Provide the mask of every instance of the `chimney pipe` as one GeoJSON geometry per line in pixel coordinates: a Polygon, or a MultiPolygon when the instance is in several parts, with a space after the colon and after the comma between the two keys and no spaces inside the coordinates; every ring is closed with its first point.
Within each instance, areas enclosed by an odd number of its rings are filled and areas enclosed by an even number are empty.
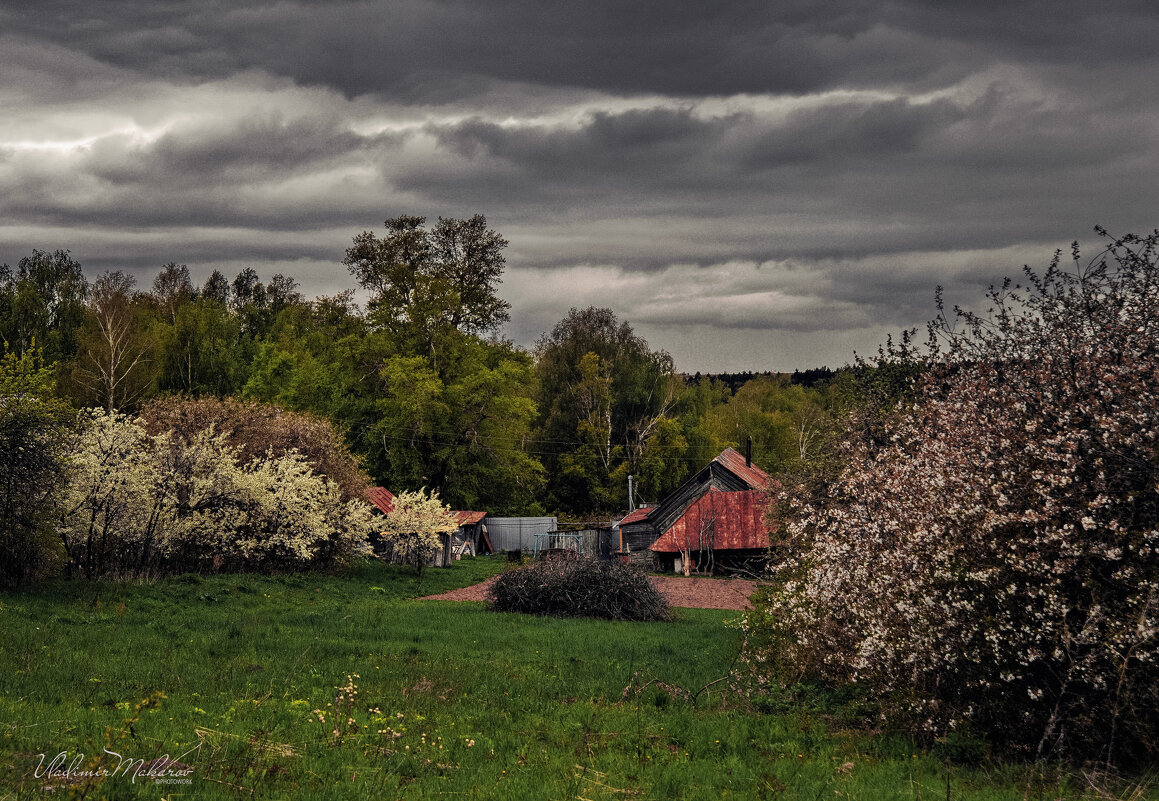
{"type": "Polygon", "coordinates": [[[629,513],[635,511],[633,488],[633,477],[630,473],[628,476],[628,485],[629,513]]]}
{"type": "Polygon", "coordinates": [[[751,436],[748,436],[746,442],[746,468],[751,467],[752,465],[752,440],[751,436]]]}

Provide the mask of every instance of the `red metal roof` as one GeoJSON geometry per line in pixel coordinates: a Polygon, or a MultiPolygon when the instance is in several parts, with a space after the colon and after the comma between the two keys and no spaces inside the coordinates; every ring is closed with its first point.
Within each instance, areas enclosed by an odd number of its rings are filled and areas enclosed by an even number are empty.
{"type": "Polygon", "coordinates": [[[770,477],[765,472],[755,465],[747,465],[744,456],[729,446],[712,461],[721,465],[739,477],[755,490],[768,488],[770,477]]]}
{"type": "Polygon", "coordinates": [[[646,519],[650,513],[657,508],[656,506],[638,508],[619,521],[619,525],[623,525],[640,522],[646,519]]]}
{"type": "Polygon", "coordinates": [[[650,546],[651,551],[674,553],[686,550],[723,550],[762,549],[769,547],[769,531],[764,517],[769,496],[763,491],[745,491],[725,492],[713,488],[692,503],[665,533],[650,546]]]}
{"type": "MultiPolygon", "coordinates": [[[[374,487],[366,491],[366,497],[368,501],[384,514],[388,514],[394,509],[396,496],[384,487],[374,487]]],[[[467,511],[453,511],[459,526],[475,524],[483,520],[487,512],[467,511]]]]}
{"type": "Polygon", "coordinates": [[[395,495],[385,488],[381,487],[374,487],[366,490],[366,497],[368,501],[384,514],[388,514],[394,509],[395,495]]]}

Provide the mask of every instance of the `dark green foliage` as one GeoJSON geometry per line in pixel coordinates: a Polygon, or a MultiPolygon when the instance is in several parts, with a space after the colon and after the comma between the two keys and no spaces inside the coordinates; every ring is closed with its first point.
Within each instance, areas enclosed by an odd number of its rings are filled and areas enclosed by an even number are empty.
{"type": "Polygon", "coordinates": [[[588,617],[617,620],[653,621],[668,619],[668,604],[643,571],[631,565],[616,561],[580,557],[569,559],[543,559],[529,566],[506,572],[499,577],[491,588],[492,603],[496,610],[559,617],[588,617]]]}
{"type": "MultiPolygon", "coordinates": [[[[478,215],[465,220],[442,219],[428,231],[424,218],[405,216],[387,220],[384,237],[367,232],[357,236],[344,261],[360,284],[372,293],[366,317],[367,333],[347,348],[343,372],[358,384],[339,401],[349,409],[346,417],[373,475],[394,490],[434,487],[452,508],[523,514],[542,513],[537,499],[544,480],[540,461],[525,449],[535,412],[531,359],[509,343],[482,335],[495,332],[508,318],[509,304],[495,294],[504,266],[505,241],[478,215]]],[[[279,367],[266,357],[272,371],[279,367]]]]}
{"type": "Polygon", "coordinates": [[[200,394],[228,395],[237,391],[244,382],[243,376],[248,365],[247,342],[243,341],[238,316],[216,301],[207,299],[197,299],[177,306],[173,323],[162,333],[160,389],[164,391],[200,394]]]}
{"type": "Polygon", "coordinates": [[[376,323],[420,350],[428,350],[435,359],[439,335],[448,327],[473,335],[494,332],[509,319],[509,303],[499,298],[495,290],[505,267],[503,252],[509,242],[488,227],[482,214],[463,220],[442,218],[428,231],[424,217],[402,216],[385,221],[386,234],[380,238],[367,231],[357,236],[344,261],[358,282],[374,295],[368,307],[376,323]]]}
{"type": "Polygon", "coordinates": [[[652,350],[627,322],[620,322],[609,308],[574,309],[539,340],[535,349],[541,436],[549,480],[549,505],[580,514],[627,508],[626,475],[640,473],[642,459],[663,421],[671,416],[680,391],[680,380],[675,377],[671,356],[662,350],[652,350]]]}
{"type": "Polygon", "coordinates": [[[741,449],[752,436],[756,463],[772,471],[790,469],[823,404],[813,389],[793,392],[747,380],[758,373],[731,374],[732,387],[709,377],[688,384],[675,375],[669,354],[654,349],[608,309],[573,310],[543,336],[532,354],[496,336],[509,314],[509,304],[498,296],[507,241],[479,215],[427,224],[425,218],[401,216],[387,221],[383,235],[359,234],[346,254],[346,265],[371,298],[361,309],[351,289],[307,302],[290,276],[264,277],[247,267],[231,279],[216,271],[198,286],[188,266],[170,261],[139,292],[123,273],[107,273],[91,287],[68,251],[35,251],[14,269],[0,268],[0,335],[18,355],[36,344],[57,378],[57,391],[72,404],[135,413],[156,396],[239,397],[329,419],[375,482],[396,490],[430,487],[454,508],[482,510],[499,515],[577,514],[587,518],[617,516],[627,508],[627,476],[634,475],[637,501],[657,502],[729,445],[741,449]]]}
{"type": "Polygon", "coordinates": [[[52,396],[50,370],[38,366],[37,352],[31,351],[19,357],[12,353],[5,354],[0,362],[0,587],[21,585],[44,576],[55,568],[62,552],[60,544],[53,535],[50,520],[64,472],[64,440],[72,413],[66,404],[52,396]]]}
{"type": "Polygon", "coordinates": [[[68,250],[51,252],[34,250],[31,256],[21,259],[14,272],[6,265],[0,267],[0,336],[10,350],[20,355],[39,348],[47,365],[71,358],[76,351],[76,334],[84,319],[84,304],[89,289],[80,264],[72,258],[68,250]]]}

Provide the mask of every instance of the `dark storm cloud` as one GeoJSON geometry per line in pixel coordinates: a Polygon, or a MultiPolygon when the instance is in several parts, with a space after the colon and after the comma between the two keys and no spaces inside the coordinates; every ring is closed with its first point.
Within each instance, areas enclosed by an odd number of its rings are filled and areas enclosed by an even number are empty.
{"type": "Polygon", "coordinates": [[[1154,228],[1159,192],[1158,6],[1136,0],[1025,2],[989,0],[768,0],[567,3],[538,0],[400,0],[396,2],[104,0],[97,2],[0,0],[0,259],[13,262],[32,248],[70,247],[89,268],[149,271],[169,259],[189,263],[197,275],[251,264],[263,272],[300,270],[304,286],[331,292],[351,284],[339,262],[353,234],[401,213],[463,217],[481,211],[511,242],[505,293],[515,305],[511,335],[526,345],[574,305],[607,305],[682,358],[711,359],[714,352],[740,354],[748,363],[691,366],[739,369],[786,358],[786,347],[832,363],[824,348],[872,349],[864,339],[926,319],[935,283],[967,303],[987,285],[1103,223],[1120,232],[1154,228]]]}
{"type": "Polygon", "coordinates": [[[919,106],[901,98],[871,103],[848,103],[792,114],[788,120],[775,122],[741,113],[704,119],[695,116],[692,107],[636,109],[621,113],[595,112],[578,127],[538,125],[510,127],[475,118],[452,126],[431,127],[440,145],[468,162],[499,161],[529,176],[539,186],[554,182],[571,185],[587,176],[611,177],[626,184],[644,181],[656,187],[680,185],[694,190],[733,187],[756,172],[818,161],[854,161],[916,151],[926,136],[964,119],[968,111],[945,101],[919,106]]]}
{"type": "MultiPolygon", "coordinates": [[[[863,253],[974,248],[982,236],[992,246],[1007,246],[1031,235],[1049,239],[1062,219],[1087,231],[1098,213],[1122,220],[1130,210],[1154,209],[1159,197],[1150,172],[1137,169],[1159,156],[1159,139],[1154,118],[1129,113],[1094,124],[1072,110],[1047,108],[997,89],[967,101],[934,100],[923,104],[901,99],[841,103],[772,117],[749,113],[702,117],[689,108],[656,108],[589,115],[578,124],[501,125],[477,119],[431,129],[448,158],[403,168],[397,184],[434,198],[452,192],[485,202],[487,190],[501,185],[514,207],[543,214],[567,212],[603,218],[671,219],[694,208],[701,216],[666,237],[667,253],[642,236],[647,253],[631,254],[613,237],[587,243],[589,260],[612,261],[655,269],[681,257],[707,263],[725,257],[757,260],[802,255],[842,259],[863,253]],[[730,230],[729,219],[745,221],[744,231],[730,230]]],[[[575,254],[560,252],[559,261],[574,260],[575,254]]]]}
{"type": "Polygon", "coordinates": [[[447,100],[474,92],[480,80],[516,81],[557,86],[579,86],[617,93],[655,92],[686,96],[776,92],[803,93],[841,86],[893,85],[942,85],[1012,54],[1044,63],[1096,65],[1152,59],[1159,10],[1147,3],[1093,4],[1071,0],[1044,5],[1028,3],[918,2],[883,4],[861,0],[769,3],[765,0],[625,3],[620,0],[594,0],[584,3],[511,0],[484,3],[405,0],[398,2],[140,2],[109,0],[93,3],[41,0],[34,6],[5,2],[5,30],[74,48],[105,64],[181,80],[219,78],[247,68],[265,70],[307,84],[325,84],[350,95],[373,93],[416,100],[447,100]]]}

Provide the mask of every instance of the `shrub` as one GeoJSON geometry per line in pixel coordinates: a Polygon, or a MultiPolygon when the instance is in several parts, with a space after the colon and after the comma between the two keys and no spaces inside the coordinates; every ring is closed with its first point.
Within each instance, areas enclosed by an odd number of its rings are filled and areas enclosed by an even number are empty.
{"type": "Polygon", "coordinates": [[[6,352],[0,360],[0,588],[21,585],[41,578],[58,568],[62,550],[50,526],[62,482],[64,446],[72,413],[65,403],[53,397],[51,371],[39,366],[38,352],[31,351],[21,356],[6,352]]]}
{"type": "Polygon", "coordinates": [[[90,409],[82,415],[83,427],[69,455],[69,482],[57,531],[73,565],[88,577],[126,577],[195,570],[274,570],[327,569],[365,550],[372,517],[368,505],[361,501],[344,502],[336,483],[314,472],[304,457],[293,450],[242,461],[239,450],[211,427],[184,441],[167,432],[150,437],[141,422],[119,414],[90,409]]]}
{"type": "Polygon", "coordinates": [[[63,490],[57,532],[68,556],[69,573],[75,570],[90,578],[109,575],[136,576],[158,572],[165,559],[164,534],[171,533],[175,523],[177,475],[167,437],[155,441],[128,416],[93,409],[80,413],[78,431],[68,451],[67,485],[63,490]]]}
{"type": "MultiPolygon", "coordinates": [[[[931,324],[931,343],[917,400],[899,409],[881,439],[865,437],[848,442],[842,474],[821,492],[797,494],[785,512],[785,528],[798,552],[781,573],[781,589],[750,622],[769,637],[755,660],[838,682],[855,681],[875,695],[891,720],[935,737],[966,729],[1025,754],[1122,762],[1159,756],[1159,273],[1158,234],[1117,240],[1093,263],[1064,270],[1057,257],[1043,275],[1027,270],[1026,288],[1008,283],[990,293],[991,312],[984,316],[958,311],[956,325],[943,317],[931,324]]],[[[919,360],[910,349],[896,356],[919,360]]]]}
{"type": "Polygon", "coordinates": [[[328,477],[340,489],[344,501],[363,499],[370,482],[330,421],[309,414],[286,411],[271,405],[212,397],[192,398],[172,396],[152,400],[141,410],[141,418],[148,433],[152,435],[170,432],[178,444],[188,444],[202,432],[212,428],[226,437],[226,442],[237,450],[238,462],[249,463],[270,453],[277,457],[294,450],[300,454],[316,474],[328,477]]]}
{"type": "Polygon", "coordinates": [[[489,591],[495,610],[562,617],[591,617],[618,620],[652,621],[667,619],[668,605],[662,594],[654,587],[642,570],[621,562],[581,557],[573,559],[542,559],[526,567],[509,570],[499,576],[489,591]]]}

